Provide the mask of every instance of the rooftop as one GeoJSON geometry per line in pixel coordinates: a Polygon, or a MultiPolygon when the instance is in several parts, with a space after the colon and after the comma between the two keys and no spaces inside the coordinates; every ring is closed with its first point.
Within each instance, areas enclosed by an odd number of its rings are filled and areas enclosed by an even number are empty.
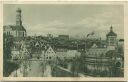
{"type": "Polygon", "coordinates": [[[11,28],[14,32],[14,30],[21,31],[26,31],[26,29],[21,25],[22,26],[14,25],[7,25],[9,26],[4,26],[4,29],[9,28],[11,28]]]}
{"type": "Polygon", "coordinates": [[[113,32],[113,27],[111,25],[110,30],[110,32],[105,36],[117,36],[117,34],[113,32]]]}

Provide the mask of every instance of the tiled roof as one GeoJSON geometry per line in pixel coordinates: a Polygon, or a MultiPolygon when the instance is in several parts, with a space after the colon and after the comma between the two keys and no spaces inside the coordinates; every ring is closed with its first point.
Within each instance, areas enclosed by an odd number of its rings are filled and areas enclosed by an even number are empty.
{"type": "Polygon", "coordinates": [[[100,41],[91,41],[93,42],[89,41],[86,43],[86,47],[87,49],[91,48],[94,44],[98,47],[96,48],[105,48],[107,46],[106,41],[102,40],[98,40],[100,41]]]}

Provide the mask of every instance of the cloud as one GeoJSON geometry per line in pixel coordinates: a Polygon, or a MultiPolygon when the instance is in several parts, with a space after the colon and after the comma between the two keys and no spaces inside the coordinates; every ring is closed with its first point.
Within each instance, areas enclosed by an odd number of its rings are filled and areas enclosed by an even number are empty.
{"type": "Polygon", "coordinates": [[[113,13],[114,12],[104,12],[99,14],[94,14],[93,16],[84,18],[80,21],[77,23],[76,24],[72,30],[74,30],[74,32],[77,31],[76,33],[79,33],[77,32],[81,33],[83,32],[84,34],[91,33],[89,32],[95,31],[99,36],[100,37],[105,38],[107,33],[108,33],[111,25],[113,26],[114,30],[119,36],[119,37],[123,37],[123,16],[118,17],[120,18],[116,17],[120,14],[117,14],[117,12],[113,13]],[[85,31],[86,33],[84,33],[85,31]]]}
{"type": "Polygon", "coordinates": [[[60,22],[62,21],[55,20],[53,21],[51,21],[46,24],[38,24],[34,26],[33,27],[28,29],[29,31],[29,35],[33,34],[31,35],[35,34],[40,35],[43,35],[41,34],[45,35],[49,33],[52,34],[57,35],[58,34],[62,34],[66,33],[66,30],[68,30],[63,27],[65,26],[64,23],[60,22]]]}
{"type": "Polygon", "coordinates": [[[105,38],[107,33],[108,33],[111,25],[114,27],[114,31],[118,34],[118,36],[122,38],[124,36],[123,33],[123,13],[122,13],[116,9],[117,10],[113,9],[109,9],[111,10],[102,11],[104,12],[94,13],[94,14],[83,18],[79,20],[76,20],[76,22],[72,22],[69,24],[66,23],[66,21],[60,20],[58,19],[50,21],[44,24],[45,23],[35,25],[28,29],[29,30],[29,34],[34,34],[34,33],[36,34],[45,35],[49,33],[52,34],[56,35],[61,34],[68,34],[72,36],[82,36],[84,37],[89,33],[93,31],[100,37],[105,38]]]}

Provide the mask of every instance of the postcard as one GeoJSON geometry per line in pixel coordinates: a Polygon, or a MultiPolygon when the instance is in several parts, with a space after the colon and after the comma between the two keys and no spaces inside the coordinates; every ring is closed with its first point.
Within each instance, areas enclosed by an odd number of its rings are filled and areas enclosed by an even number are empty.
{"type": "Polygon", "coordinates": [[[6,2],[6,1],[1,4],[2,10],[2,17],[1,15],[2,25],[1,31],[2,36],[1,41],[3,41],[1,45],[3,45],[2,48],[1,58],[2,64],[1,79],[4,80],[42,80],[40,81],[49,80],[53,81],[60,80],[76,81],[102,80],[107,80],[125,81],[127,74],[127,64],[128,64],[126,59],[128,54],[127,53],[127,35],[126,28],[128,31],[126,23],[128,16],[126,11],[128,7],[126,6],[126,2],[92,2],[94,3],[88,2],[69,2],[71,3],[63,2],[38,2],[40,3],[32,2],[6,2]]]}

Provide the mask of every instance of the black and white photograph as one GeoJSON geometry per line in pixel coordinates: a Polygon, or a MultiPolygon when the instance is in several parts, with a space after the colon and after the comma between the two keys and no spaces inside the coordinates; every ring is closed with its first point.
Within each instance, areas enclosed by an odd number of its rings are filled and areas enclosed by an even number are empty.
{"type": "Polygon", "coordinates": [[[63,4],[3,4],[3,77],[85,77],[83,78],[92,77],[124,77],[124,5],[120,4],[63,4]]]}

